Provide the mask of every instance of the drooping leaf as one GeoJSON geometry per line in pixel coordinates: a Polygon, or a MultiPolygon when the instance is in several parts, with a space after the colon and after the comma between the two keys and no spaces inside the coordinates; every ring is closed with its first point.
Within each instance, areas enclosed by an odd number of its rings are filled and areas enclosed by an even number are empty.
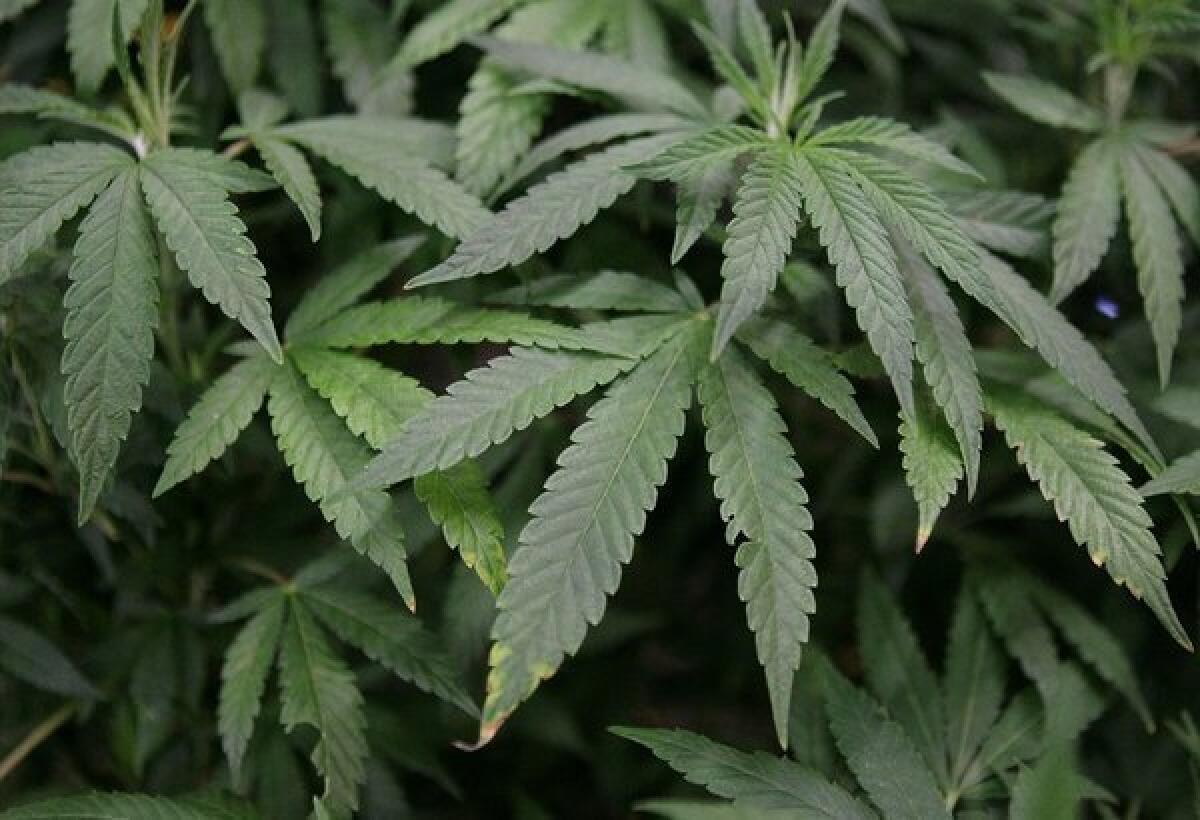
{"type": "Polygon", "coordinates": [[[150,210],[180,266],[209,301],[219,306],[226,315],[242,324],[277,363],[282,361],[282,353],[271,318],[266,271],[257,258],[253,243],[245,236],[246,229],[224,190],[208,177],[175,161],[175,149],[166,149],[152,155],[142,163],[140,177],[150,210]]]}
{"type": "Polygon", "coordinates": [[[918,508],[918,527],[916,537],[916,547],[919,552],[931,536],[938,517],[948,503],[964,473],[964,466],[950,431],[942,420],[918,401],[916,416],[911,419],[902,419],[899,430],[900,436],[899,448],[903,455],[902,463],[905,480],[912,491],[918,508]]]}
{"type": "Polygon", "coordinates": [[[125,139],[131,136],[132,126],[122,115],[96,109],[80,103],[63,94],[13,83],[6,83],[0,87],[0,114],[29,114],[44,119],[53,119],[101,130],[125,139]]]}
{"type": "Polygon", "coordinates": [[[793,681],[809,631],[809,617],[815,610],[816,571],[812,563],[816,549],[809,535],[813,521],[807,509],[808,495],[801,483],[803,472],[797,463],[773,398],[735,348],[701,370],[698,386],[716,495],[721,501],[721,516],[727,521],[726,538],[737,550],[739,596],[746,603],[749,626],[755,634],[758,657],[765,669],[777,736],[782,747],[787,745],[787,724],[793,681]],[[738,545],[739,535],[747,539],[738,545]]]}
{"type": "Polygon", "coordinates": [[[157,313],[157,285],[158,263],[152,226],[143,203],[136,168],[123,171],[95,202],[81,225],[70,273],[72,284],[63,300],[67,313],[62,329],[66,342],[60,367],[66,377],[65,394],[71,454],[80,476],[79,519],[88,519],[106,483],[142,398],[142,389],[149,380],[157,313]]]}
{"type": "Polygon", "coordinates": [[[449,546],[457,549],[464,563],[473,570],[494,594],[499,595],[506,581],[506,557],[504,547],[504,534],[499,512],[487,488],[486,476],[475,462],[465,461],[447,470],[431,472],[418,477],[414,483],[414,490],[442,531],[449,546]]]}
{"type": "Polygon", "coordinates": [[[287,194],[304,218],[314,242],[319,240],[321,232],[321,213],[322,203],[316,179],[308,162],[300,151],[285,141],[268,137],[255,138],[255,146],[265,165],[287,194]]]}
{"type": "Polygon", "coordinates": [[[239,778],[244,757],[259,713],[268,675],[278,647],[284,621],[286,606],[284,599],[277,595],[257,612],[242,628],[227,649],[221,672],[221,684],[218,708],[218,726],[223,748],[235,781],[239,778]]]}
{"type": "Polygon", "coordinates": [[[1054,127],[1075,129],[1087,132],[1098,131],[1104,122],[1100,112],[1065,90],[1048,82],[1030,76],[992,72],[984,72],[983,77],[989,88],[1019,112],[1038,122],[1054,127]]]}
{"type": "Polygon", "coordinates": [[[588,627],[600,621],[608,596],[617,590],[622,566],[631,559],[635,537],[641,533],[683,429],[700,345],[708,341],[705,327],[683,331],[645,361],[590,408],[587,421],[574,431],[571,445],[560,455],[558,468],[530,509],[532,518],[521,534],[519,545],[509,564],[509,581],[498,601],[499,613],[492,632],[493,640],[481,740],[492,737],[506,717],[582,643],[588,627]]]}
{"type": "Polygon", "coordinates": [[[941,198],[965,233],[977,242],[995,251],[1022,257],[1041,257],[1049,246],[1049,228],[1055,213],[1054,205],[1041,196],[1013,191],[981,191],[941,193],[941,198]]]}
{"type": "Polygon", "coordinates": [[[510,305],[536,305],[584,310],[601,310],[672,313],[687,310],[687,303],[678,292],[651,279],[634,274],[612,271],[602,271],[591,274],[548,274],[526,283],[487,296],[489,302],[510,305]]]}
{"type": "Polygon", "coordinates": [[[1140,489],[1143,496],[1149,496],[1167,493],[1179,493],[1200,494],[1200,450],[1179,458],[1140,489]]]}
{"type": "Polygon", "coordinates": [[[719,163],[689,176],[680,182],[678,188],[678,203],[676,215],[676,231],[670,258],[672,266],[678,264],[681,259],[715,222],[718,211],[733,185],[734,173],[733,163],[719,163]]]}
{"type": "Polygon", "coordinates": [[[1093,273],[1106,252],[1117,229],[1120,207],[1120,156],[1114,141],[1102,138],[1090,144],[1080,155],[1072,167],[1063,190],[1053,228],[1054,244],[1054,280],[1050,300],[1060,302],[1093,273]]]}

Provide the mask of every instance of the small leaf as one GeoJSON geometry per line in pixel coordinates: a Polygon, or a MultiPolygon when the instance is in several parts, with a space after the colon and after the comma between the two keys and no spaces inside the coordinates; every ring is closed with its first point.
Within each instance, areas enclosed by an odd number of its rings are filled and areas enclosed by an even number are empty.
{"type": "Polygon", "coordinates": [[[1167,493],[1184,493],[1200,495],[1200,451],[1196,451],[1178,459],[1142,487],[1140,491],[1145,497],[1167,493]]]}
{"type": "Polygon", "coordinates": [[[255,147],[267,168],[299,210],[309,228],[313,242],[319,241],[321,232],[321,199],[319,189],[311,168],[301,152],[285,141],[266,137],[259,137],[254,140],[255,147]]]}
{"type": "Polygon", "coordinates": [[[488,295],[487,301],[498,304],[559,307],[577,310],[602,310],[661,313],[681,312],[687,309],[687,304],[678,292],[651,279],[631,273],[602,271],[591,274],[546,274],[530,282],[488,295]]]}
{"type": "Polygon", "coordinates": [[[72,0],[67,18],[67,49],[70,54],[72,71],[83,90],[93,92],[99,89],[108,73],[115,65],[113,36],[114,24],[122,42],[127,43],[132,39],[148,6],[148,0],[72,0]]]}
{"type": "Polygon", "coordinates": [[[902,463],[905,480],[911,489],[918,508],[918,529],[916,537],[916,550],[921,551],[931,535],[938,517],[947,504],[964,474],[964,466],[952,436],[945,423],[918,402],[916,418],[903,419],[900,426],[900,449],[903,455],[902,463]]]}
{"type": "Polygon", "coordinates": [[[984,72],[983,77],[989,88],[1018,111],[1036,121],[1053,127],[1068,128],[1089,132],[1100,130],[1103,120],[1099,111],[1058,86],[1030,76],[989,72],[984,72]]]}
{"type": "Polygon", "coordinates": [[[218,707],[218,726],[223,746],[235,783],[239,778],[245,753],[259,712],[268,674],[278,646],[284,620],[285,600],[277,594],[250,619],[230,644],[222,666],[220,695],[218,707]]]}
{"type": "Polygon", "coordinates": [[[1074,163],[1063,190],[1053,228],[1054,242],[1054,281],[1050,298],[1054,303],[1060,302],[1093,274],[1106,252],[1117,229],[1120,207],[1120,158],[1112,139],[1099,139],[1088,146],[1074,163]]]}
{"type": "Polygon", "coordinates": [[[475,462],[465,461],[445,471],[435,471],[418,477],[414,483],[414,492],[426,507],[435,523],[441,527],[447,544],[458,551],[464,563],[476,573],[493,594],[500,595],[506,580],[506,562],[503,528],[496,505],[488,491],[485,475],[475,462]]]}
{"type": "Polygon", "coordinates": [[[0,615],[0,670],[38,689],[66,697],[94,700],[103,697],[97,688],[80,672],[72,661],[41,634],[22,624],[0,615]]]}

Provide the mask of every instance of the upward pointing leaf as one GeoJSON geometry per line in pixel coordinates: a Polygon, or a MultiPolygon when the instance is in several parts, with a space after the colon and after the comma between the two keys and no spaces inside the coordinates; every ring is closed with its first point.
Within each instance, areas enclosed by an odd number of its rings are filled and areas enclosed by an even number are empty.
{"type": "Polygon", "coordinates": [[[211,39],[222,74],[232,90],[237,94],[252,87],[257,79],[266,45],[267,31],[267,18],[261,0],[205,0],[203,6],[205,21],[212,35],[211,39]]]}
{"type": "Polygon", "coordinates": [[[227,649],[221,672],[221,684],[218,711],[218,724],[223,746],[235,783],[240,776],[241,766],[260,708],[267,677],[279,643],[286,605],[282,596],[277,595],[244,625],[227,649]]]}
{"type": "Polygon", "coordinates": [[[1053,225],[1054,247],[1054,280],[1050,297],[1053,302],[1060,302],[1093,273],[1106,252],[1118,226],[1120,205],[1120,158],[1113,140],[1102,138],[1090,144],[1080,155],[1071,169],[1058,206],[1058,214],[1053,225]]]}
{"type": "Polygon", "coordinates": [[[1182,645],[1190,649],[1191,644],[1170,603],[1158,544],[1151,530],[1152,521],[1142,505],[1142,500],[1114,458],[1104,450],[1102,443],[1041,406],[1009,396],[989,396],[995,421],[1047,499],[1052,501],[1060,518],[1066,521],[1076,541],[1087,548],[1095,564],[1104,566],[1116,582],[1126,586],[1135,597],[1144,600],[1170,633],[1182,645]]]}
{"type": "Polygon", "coordinates": [[[838,32],[843,12],[846,6],[846,0],[833,0],[815,27],[805,50],[797,79],[796,99],[802,101],[810,95],[831,66],[838,44],[838,32]]]}
{"type": "Polygon", "coordinates": [[[608,596],[617,590],[622,566],[631,559],[635,537],[641,533],[684,425],[700,345],[707,339],[706,326],[689,328],[656,352],[589,409],[588,420],[574,431],[571,445],[560,455],[557,471],[547,480],[545,489],[530,509],[532,518],[521,534],[519,545],[510,564],[510,579],[498,601],[499,613],[495,623],[481,740],[489,740],[509,714],[582,643],[588,627],[600,621],[608,596]]]}
{"type": "Polygon", "coordinates": [[[895,254],[885,228],[844,164],[819,149],[808,149],[797,154],[797,167],[802,186],[806,209],[836,270],[838,284],[846,291],[847,302],[855,309],[858,321],[892,381],[904,415],[911,418],[914,413],[912,381],[913,319],[895,254]]]}
{"type": "Polygon", "coordinates": [[[791,152],[776,148],[768,148],[757,153],[745,174],[733,206],[734,216],[728,227],[721,273],[723,284],[712,353],[715,360],[741,325],[760,309],[775,286],[791,248],[800,216],[802,179],[791,152]]]}
{"type": "Polygon", "coordinates": [[[115,176],[132,164],[132,157],[118,149],[97,143],[57,143],[52,145],[35,147],[0,164],[0,200],[5,204],[0,210],[0,285],[12,278],[30,254],[42,247],[62,225],[106,188],[115,176]]]}
{"type": "Polygon", "coordinates": [[[135,412],[140,408],[142,388],[149,379],[157,314],[157,260],[152,229],[141,195],[136,167],[123,171],[96,201],[81,226],[70,274],[72,284],[64,299],[67,314],[62,328],[66,342],[62,358],[71,455],[80,475],[79,519],[88,519],[112,469],[135,412]]]}
{"type": "Polygon", "coordinates": [[[1005,660],[970,589],[964,586],[959,595],[951,626],[946,657],[944,685],[947,723],[947,748],[951,783],[962,783],[980,747],[999,716],[1005,693],[1006,673],[1005,660]]]}
{"type": "Polygon", "coordinates": [[[1096,131],[1101,128],[1103,120],[1100,112],[1068,92],[1055,85],[1030,76],[985,72],[983,76],[989,88],[1017,110],[1034,120],[1053,127],[1068,128],[1084,131],[1096,131]]]}
{"type": "Polygon", "coordinates": [[[72,0],[67,19],[67,48],[71,58],[72,72],[84,90],[93,91],[98,89],[115,63],[113,36],[114,21],[123,43],[128,43],[140,23],[149,0],[72,0]]]}
{"type": "Polygon", "coordinates": [[[414,606],[413,592],[406,565],[401,523],[388,495],[381,490],[352,488],[349,481],[359,473],[370,457],[369,448],[351,433],[325,402],[307,384],[291,362],[278,370],[271,386],[268,407],[272,424],[280,449],[298,481],[312,500],[318,503],[325,518],[333,524],[338,534],[385,571],[410,608],[414,606]]]}
{"type": "Polygon", "coordinates": [[[786,436],[786,425],[778,413],[771,393],[764,387],[735,348],[701,370],[698,387],[716,495],[722,500],[721,515],[727,522],[726,539],[737,549],[739,595],[746,604],[749,624],[755,634],[758,656],[765,669],[776,730],[781,746],[787,747],[787,726],[793,680],[809,630],[809,617],[815,610],[816,571],[812,564],[815,548],[809,535],[813,521],[807,510],[808,496],[800,482],[803,475],[786,436]],[[747,540],[738,547],[739,534],[747,540]]]}
{"type": "Polygon", "coordinates": [[[293,595],[288,605],[289,615],[283,634],[279,662],[283,724],[291,731],[301,724],[312,726],[320,735],[312,754],[313,762],[325,781],[325,791],[316,806],[337,816],[351,812],[358,807],[358,786],[366,777],[365,762],[368,753],[363,702],[352,673],[341,659],[336,657],[326,637],[311,615],[304,600],[293,595]]]}
{"type": "Polygon", "coordinates": [[[1149,172],[1171,204],[1177,218],[1196,245],[1200,246],[1200,187],[1183,166],[1170,155],[1153,147],[1132,141],[1130,148],[1144,167],[1149,172]]]}
{"type": "Polygon", "coordinates": [[[766,809],[789,809],[804,812],[801,816],[831,820],[865,820],[876,816],[869,808],[838,786],[824,779],[819,773],[785,758],[778,758],[762,753],[746,753],[718,744],[699,735],[682,730],[617,728],[612,730],[615,734],[644,746],[691,782],[703,786],[715,795],[731,799],[737,804],[766,809]]]}
{"type": "Polygon", "coordinates": [[[209,177],[175,161],[175,149],[167,149],[152,155],[142,163],[141,181],[151,212],[180,266],[210,302],[219,306],[226,315],[242,324],[277,362],[282,362],[282,352],[271,319],[266,271],[255,255],[254,245],[245,235],[246,230],[224,190],[209,177]]]}

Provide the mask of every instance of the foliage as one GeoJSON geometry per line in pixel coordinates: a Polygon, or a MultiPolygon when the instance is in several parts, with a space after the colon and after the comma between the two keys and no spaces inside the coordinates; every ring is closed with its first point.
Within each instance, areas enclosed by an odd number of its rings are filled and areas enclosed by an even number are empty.
{"type": "Polygon", "coordinates": [[[0,817],[619,817],[635,810],[671,818],[1183,816],[1200,801],[1194,662],[1200,359],[1186,279],[1200,251],[1195,84],[1200,10],[1193,0],[966,1],[839,0],[815,6],[751,0],[0,0],[0,737],[0,817]]]}

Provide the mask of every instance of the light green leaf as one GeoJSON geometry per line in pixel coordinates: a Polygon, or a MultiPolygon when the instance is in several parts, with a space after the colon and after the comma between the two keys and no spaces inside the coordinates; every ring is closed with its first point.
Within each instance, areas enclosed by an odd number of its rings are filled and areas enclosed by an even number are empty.
{"type": "Polygon", "coordinates": [[[912,419],[902,419],[899,430],[900,436],[899,448],[903,455],[902,463],[905,480],[911,489],[918,508],[918,528],[916,536],[916,548],[918,552],[924,547],[932,533],[938,517],[947,504],[964,474],[964,465],[951,433],[943,421],[918,402],[916,416],[912,419]]]}
{"type": "Polygon", "coordinates": [[[588,627],[601,620],[607,597],[617,590],[622,566],[631,559],[635,537],[643,531],[647,511],[652,508],[684,427],[700,345],[707,341],[707,328],[699,327],[680,334],[640,365],[589,409],[588,420],[574,431],[571,444],[559,457],[557,470],[547,481],[543,492],[530,508],[531,514],[509,566],[509,581],[498,601],[499,613],[491,635],[493,640],[481,740],[489,739],[512,711],[582,643],[588,627]]]}
{"type": "Polygon", "coordinates": [[[723,285],[711,356],[715,359],[740,327],[760,309],[773,289],[784,266],[797,230],[801,206],[801,192],[805,185],[802,164],[798,165],[789,152],[770,148],[757,154],[743,177],[733,205],[733,217],[728,225],[721,271],[723,285]]]}
{"type": "Polygon", "coordinates": [[[678,292],[651,279],[631,273],[607,271],[588,274],[549,274],[488,296],[487,301],[499,304],[559,307],[577,310],[600,310],[673,313],[687,310],[687,303],[678,292]]]}
{"type": "Polygon", "coordinates": [[[1196,451],[1178,459],[1140,489],[1143,496],[1150,496],[1167,493],[1177,493],[1200,494],[1200,451],[1196,451]]]}
{"type": "Polygon", "coordinates": [[[718,165],[725,165],[752,151],[760,151],[769,147],[771,143],[762,130],[739,125],[721,125],[697,133],[672,145],[651,159],[633,165],[630,170],[647,179],[682,181],[718,165]]]}
{"type": "Polygon", "coordinates": [[[252,168],[240,160],[232,159],[209,150],[177,147],[170,149],[169,163],[195,173],[227,193],[250,193],[272,190],[277,187],[276,181],[268,174],[252,168]]]}
{"type": "Polygon", "coordinates": [[[0,164],[0,199],[5,205],[0,211],[0,285],[12,278],[30,255],[41,248],[62,226],[103,191],[116,176],[132,165],[132,157],[119,149],[97,143],[78,142],[35,147],[0,164]]]}
{"type": "Polygon", "coordinates": [[[264,136],[254,138],[254,144],[265,165],[301,213],[308,225],[313,242],[319,241],[321,232],[321,212],[322,204],[318,185],[308,162],[300,151],[285,141],[264,136]]]}
{"type": "Polygon", "coordinates": [[[205,0],[202,6],[205,20],[211,34],[211,41],[223,76],[233,92],[237,94],[252,87],[258,76],[267,42],[267,16],[261,0],[205,0]]]}
{"type": "Polygon", "coordinates": [[[366,776],[365,763],[368,753],[363,700],[351,671],[334,653],[327,638],[310,613],[307,602],[294,595],[288,605],[289,614],[283,633],[279,662],[281,697],[281,721],[290,732],[300,725],[312,726],[320,735],[312,753],[312,759],[325,784],[316,812],[319,817],[323,808],[337,816],[350,813],[358,807],[358,789],[366,776]]]}
{"type": "Polygon", "coordinates": [[[678,139],[676,135],[656,135],[616,144],[549,176],[485,221],[480,228],[461,243],[448,260],[408,282],[410,288],[492,273],[525,261],[537,253],[542,253],[593,220],[601,210],[632,189],[638,180],[622,168],[655,155],[678,139]]]}
{"type": "Polygon", "coordinates": [[[899,725],[886,717],[880,706],[867,695],[856,689],[831,667],[826,671],[825,688],[827,709],[834,738],[850,769],[875,804],[884,810],[887,820],[949,820],[950,816],[938,789],[935,777],[899,725]]]}
{"type": "Polygon", "coordinates": [[[970,238],[995,251],[1021,257],[1039,258],[1049,247],[1049,227],[1055,214],[1055,205],[1040,196],[1021,192],[980,190],[942,193],[941,198],[954,218],[970,238]]]}
{"type": "Polygon", "coordinates": [[[279,644],[286,606],[284,599],[278,593],[243,626],[226,651],[221,673],[221,683],[218,710],[218,728],[223,748],[235,782],[239,779],[243,760],[259,713],[268,675],[279,644]]]}
{"type": "Polygon", "coordinates": [[[273,430],[284,458],[311,500],[318,504],[326,520],[333,524],[339,535],[385,571],[410,608],[414,605],[413,592],[406,565],[401,522],[389,496],[382,490],[352,487],[350,483],[368,462],[371,451],[352,434],[324,400],[307,385],[293,364],[289,363],[278,371],[271,385],[268,406],[273,430]]]}
{"type": "Polygon", "coordinates": [[[989,397],[989,406],[997,424],[1034,481],[1040,485],[1044,496],[1053,503],[1060,519],[1066,521],[1076,542],[1087,547],[1094,563],[1104,566],[1117,583],[1126,586],[1135,597],[1144,600],[1170,633],[1184,647],[1192,646],[1170,603],[1161,558],[1161,550],[1151,530],[1152,522],[1130,480],[1101,442],[1039,405],[1006,395],[989,397]]]}
{"type": "Polygon", "coordinates": [[[1170,204],[1137,153],[1128,146],[1124,146],[1120,158],[1121,179],[1138,281],[1156,348],[1160,383],[1164,387],[1169,383],[1172,360],[1182,327],[1182,305],[1185,295],[1182,244],[1178,229],[1172,217],[1170,204]]]}
{"type": "Polygon", "coordinates": [[[149,381],[157,313],[157,286],[158,264],[153,230],[142,199],[136,167],[123,171],[95,202],[81,225],[70,273],[71,285],[64,298],[66,313],[62,330],[66,340],[60,369],[66,377],[64,394],[70,438],[69,449],[80,478],[79,521],[89,518],[115,464],[122,441],[127,437],[133,416],[141,407],[143,386],[149,381]]]}
{"type": "Polygon", "coordinates": [[[681,181],[678,186],[678,203],[676,215],[676,229],[670,260],[672,265],[678,264],[682,258],[715,222],[720,207],[733,186],[735,168],[732,162],[714,165],[691,175],[681,181]]]}
{"type": "Polygon", "coordinates": [[[410,683],[458,707],[472,717],[478,714],[478,708],[459,680],[453,660],[445,654],[438,636],[425,628],[418,619],[373,596],[327,583],[303,588],[300,595],[305,606],[339,638],[359,649],[370,658],[410,683]]]}
{"type": "Polygon", "coordinates": [[[882,117],[864,116],[835,124],[818,132],[807,141],[810,146],[864,145],[883,149],[963,175],[979,178],[979,173],[972,167],[956,157],[942,145],[916,132],[908,125],[882,117]]]}
{"type": "Polygon", "coordinates": [[[1131,144],[1130,148],[1136,155],[1139,161],[1152,176],[1170,202],[1176,217],[1188,233],[1194,243],[1200,247],[1200,188],[1184,166],[1167,153],[1136,142],[1131,144]]]}
{"type": "Polygon", "coordinates": [[[812,563],[816,551],[810,535],[813,523],[807,508],[808,496],[800,481],[803,477],[772,396],[735,348],[701,370],[697,389],[702,408],[715,495],[721,500],[721,517],[727,522],[726,539],[737,551],[739,597],[746,603],[749,626],[755,634],[758,657],[765,670],[775,726],[780,745],[787,748],[787,725],[793,681],[809,631],[809,617],[815,610],[816,571],[812,563]],[[738,545],[739,535],[747,539],[738,545]]]}
{"type": "Polygon", "coordinates": [[[1016,110],[1035,121],[1054,127],[1074,129],[1089,132],[1101,130],[1103,119],[1101,113],[1064,89],[1031,76],[990,72],[983,72],[983,78],[988,87],[1016,110]]]}
{"type": "Polygon", "coordinates": [[[246,427],[261,406],[278,367],[268,359],[260,355],[237,362],[228,372],[215,380],[200,398],[179,427],[167,451],[167,460],[154,491],[156,498],[184,480],[200,472],[212,461],[220,457],[246,427]]]}
{"type": "Polygon", "coordinates": [[[476,463],[468,460],[446,470],[428,473],[417,477],[414,483],[414,492],[426,507],[435,523],[441,527],[447,544],[458,551],[464,563],[476,573],[493,594],[499,595],[505,585],[507,559],[504,547],[504,533],[498,509],[487,488],[486,476],[476,463]]]}
{"type": "Polygon", "coordinates": [[[1079,815],[1081,782],[1074,766],[1073,755],[1068,745],[1057,745],[1048,750],[1033,765],[1020,770],[1013,786],[1009,815],[1010,820],[1075,820],[1079,815]]]}
{"type": "Polygon", "coordinates": [[[845,0],[833,0],[814,28],[804,53],[796,79],[795,99],[801,101],[807,98],[825,75],[832,64],[838,44],[840,23],[846,4],[845,0]]]}
{"type": "Polygon", "coordinates": [[[0,24],[9,21],[17,17],[27,10],[37,5],[41,0],[0,0],[0,24]]]}
{"type": "Polygon", "coordinates": [[[796,154],[796,165],[803,191],[805,207],[836,270],[838,284],[845,290],[847,302],[855,309],[859,323],[890,378],[905,416],[913,417],[912,361],[914,333],[912,311],[907,299],[895,252],[876,212],[843,164],[830,155],[813,149],[796,154]]]}
{"type": "Polygon", "coordinates": [[[450,51],[468,37],[485,30],[524,0],[447,0],[418,23],[407,36],[396,58],[397,62],[407,66],[414,66],[450,51]]]}
{"type": "Polygon", "coordinates": [[[67,18],[67,49],[70,55],[72,72],[84,91],[97,91],[115,64],[114,43],[114,21],[123,43],[128,43],[136,31],[148,5],[148,0],[72,0],[67,18]]]}
{"type": "Polygon", "coordinates": [[[418,413],[369,465],[361,480],[365,486],[386,486],[439,469],[449,469],[465,459],[474,457],[578,396],[609,382],[638,363],[636,359],[601,356],[587,353],[556,352],[517,347],[473,371],[418,413]]]}
{"type": "Polygon", "coordinates": [[[406,66],[392,59],[398,46],[395,27],[386,10],[374,0],[323,0],[321,5],[327,49],[334,74],[341,82],[344,95],[360,113],[384,116],[400,116],[408,113],[412,106],[413,79],[406,66]]]}
{"type": "Polygon", "coordinates": [[[150,210],[180,266],[211,303],[218,305],[226,315],[242,324],[277,363],[282,361],[282,353],[271,318],[266,272],[258,258],[253,244],[245,235],[246,229],[223,189],[207,176],[176,162],[177,150],[167,149],[152,155],[142,163],[140,177],[150,210]]]}
{"type": "Polygon", "coordinates": [[[53,119],[101,130],[123,139],[131,139],[133,126],[124,115],[98,110],[82,104],[62,94],[18,84],[5,84],[0,87],[0,114],[31,114],[43,119],[53,119]]]}
{"type": "Polygon", "coordinates": [[[1054,280],[1050,299],[1059,303],[1094,272],[1107,250],[1118,226],[1120,206],[1120,159],[1116,146],[1111,139],[1101,138],[1086,147],[1073,165],[1063,190],[1053,228],[1054,244],[1054,280]]]}
{"type": "Polygon", "coordinates": [[[865,820],[876,816],[867,806],[813,770],[785,758],[774,757],[761,752],[747,753],[721,745],[699,735],[682,730],[617,728],[612,730],[615,734],[644,746],[691,782],[702,786],[715,795],[735,800],[735,805],[753,806],[764,809],[790,809],[805,812],[802,816],[832,820],[865,820]]]}

